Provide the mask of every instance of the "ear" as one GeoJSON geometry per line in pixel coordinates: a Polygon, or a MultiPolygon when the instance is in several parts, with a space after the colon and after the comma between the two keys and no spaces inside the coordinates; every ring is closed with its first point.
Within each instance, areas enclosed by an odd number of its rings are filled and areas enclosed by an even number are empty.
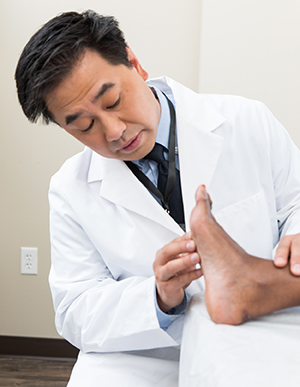
{"type": "Polygon", "coordinates": [[[128,59],[136,70],[137,70],[138,73],[143,79],[145,82],[148,78],[148,74],[143,68],[135,55],[129,47],[127,45],[126,49],[128,54],[128,59]]]}

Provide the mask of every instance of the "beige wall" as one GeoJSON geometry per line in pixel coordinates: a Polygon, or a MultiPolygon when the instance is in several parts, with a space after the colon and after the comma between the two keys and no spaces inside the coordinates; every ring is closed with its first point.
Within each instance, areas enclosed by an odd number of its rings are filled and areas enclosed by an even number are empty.
{"type": "Polygon", "coordinates": [[[41,24],[60,12],[73,9],[80,10],[91,8],[105,14],[113,14],[118,18],[130,45],[152,77],[166,74],[194,89],[206,92],[239,94],[264,101],[289,131],[296,142],[300,146],[300,92],[299,83],[300,61],[300,3],[296,0],[204,0],[153,0],[149,1],[137,0],[51,0],[0,0],[0,34],[1,64],[0,115],[1,119],[0,164],[1,187],[0,246],[0,335],[48,337],[57,337],[53,322],[54,317],[47,279],[50,263],[48,232],[48,214],[47,191],[50,177],[59,167],[66,158],[83,148],[56,126],[46,127],[28,124],[18,105],[13,80],[14,68],[22,48],[31,35],[41,24]],[[39,272],[37,276],[20,276],[20,250],[21,246],[39,247],[39,272]]]}
{"type": "Polygon", "coordinates": [[[289,132],[296,143],[300,147],[300,9],[300,0],[202,0],[202,6],[200,56],[200,77],[199,88],[201,92],[236,94],[263,101],[289,132]]]}
{"type": "Polygon", "coordinates": [[[0,36],[1,62],[0,115],[1,119],[0,164],[1,186],[0,247],[0,335],[44,337],[57,337],[53,322],[54,316],[47,278],[50,265],[50,251],[48,235],[48,210],[47,193],[50,176],[58,169],[65,159],[81,150],[82,146],[57,127],[53,126],[47,127],[29,124],[18,105],[13,78],[15,66],[19,55],[25,43],[41,24],[62,11],[92,9],[104,14],[112,14],[117,17],[132,48],[152,77],[166,74],[175,78],[193,89],[197,89],[198,81],[200,21],[200,12],[201,0],[153,0],[149,1],[137,0],[68,0],[0,0],[0,36]],[[38,247],[38,276],[25,276],[20,274],[20,246],[38,247]]]}

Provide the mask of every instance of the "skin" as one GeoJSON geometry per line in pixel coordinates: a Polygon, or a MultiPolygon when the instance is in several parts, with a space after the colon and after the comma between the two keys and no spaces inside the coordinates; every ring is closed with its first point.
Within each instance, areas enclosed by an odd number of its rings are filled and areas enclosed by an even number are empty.
{"type": "Polygon", "coordinates": [[[124,65],[111,65],[96,52],[87,50],[70,74],[63,80],[61,84],[46,96],[45,101],[56,122],[70,134],[85,145],[104,157],[122,160],[136,160],[141,158],[151,151],[154,145],[160,116],[160,105],[145,82],[148,76],[130,49],[128,49],[128,55],[133,67],[129,68],[124,65]]]}
{"type": "MultiPolygon", "coordinates": [[[[87,50],[69,75],[58,86],[46,96],[45,101],[49,110],[57,123],[65,130],[79,141],[104,157],[122,160],[138,160],[150,152],[154,146],[160,117],[160,105],[145,81],[148,77],[147,73],[142,67],[132,51],[128,48],[128,58],[132,64],[132,68],[122,65],[111,65],[96,52],[87,50]]],[[[165,312],[182,302],[184,295],[184,289],[195,279],[202,275],[201,269],[197,268],[196,264],[200,262],[200,256],[195,252],[196,246],[190,235],[186,233],[183,237],[176,239],[157,252],[154,268],[157,287],[157,300],[160,307],[165,312]]]]}
{"type": "MultiPolygon", "coordinates": [[[[55,121],[65,130],[79,141],[104,157],[122,160],[138,160],[150,152],[154,146],[160,117],[160,105],[145,82],[148,77],[147,73],[142,67],[133,52],[128,48],[128,58],[132,65],[131,69],[124,65],[111,65],[97,53],[87,49],[69,75],[52,91],[46,96],[45,101],[55,121]]],[[[217,227],[203,229],[202,214],[198,200],[191,219],[192,234],[187,234],[169,243],[157,252],[153,266],[156,280],[158,305],[164,313],[182,302],[185,290],[190,283],[204,274],[206,282],[208,283],[207,304],[212,316],[216,315],[214,305],[219,305],[221,301],[214,294],[214,287],[224,298],[227,283],[220,279],[230,277],[228,273],[237,271],[238,265],[234,266],[234,262],[247,261],[250,273],[256,273],[255,266],[263,266],[267,276],[261,281],[268,280],[271,284],[271,279],[282,280],[277,278],[279,273],[284,273],[286,283],[281,283],[287,288],[294,283],[300,273],[300,235],[283,238],[279,246],[275,261],[275,265],[285,268],[277,270],[272,263],[253,257],[252,262],[237,245],[232,244],[230,237],[217,227]],[[228,247],[227,251],[228,263],[226,270],[218,271],[213,258],[209,258],[208,250],[202,250],[205,243],[203,235],[211,239],[211,247],[215,249],[217,256],[224,246],[220,246],[218,239],[222,237],[228,247]],[[197,266],[201,256],[203,271],[197,266]],[[291,275],[287,266],[289,261],[293,275],[291,275]]],[[[235,304],[242,305],[240,310],[237,308],[234,314],[238,317],[231,321],[221,316],[216,316],[216,321],[227,321],[227,323],[239,323],[245,320],[244,315],[253,317],[296,304],[299,302],[289,298],[290,291],[295,291],[294,287],[286,292],[288,300],[280,302],[270,307],[262,301],[262,294],[257,290],[259,287],[252,286],[253,300],[259,306],[258,311],[248,310],[241,300],[235,304]]],[[[275,285],[268,287],[266,282],[263,290],[270,293],[272,298],[275,285]]],[[[248,285],[255,282],[255,274],[252,279],[248,276],[248,285]]]]}
{"type": "Polygon", "coordinates": [[[189,232],[184,235],[172,241],[157,252],[153,267],[155,275],[158,298],[157,298],[160,309],[165,312],[178,305],[183,301],[184,295],[184,290],[189,286],[192,281],[201,277],[203,273],[199,266],[197,265],[200,261],[199,255],[196,251],[196,245],[189,232]]]}
{"type": "Polygon", "coordinates": [[[286,308],[300,305],[300,278],[291,274],[288,265],[281,269],[276,268],[272,261],[263,259],[249,255],[230,237],[216,221],[211,212],[211,204],[210,199],[204,187],[200,186],[196,193],[196,205],[191,214],[190,223],[193,238],[197,246],[197,250],[201,258],[201,264],[206,284],[205,300],[208,311],[212,319],[217,323],[236,325],[253,318],[286,308]]]}
{"type": "Polygon", "coordinates": [[[300,234],[295,234],[297,235],[292,235],[284,236],[281,240],[276,252],[274,259],[274,263],[277,267],[281,268],[286,266],[290,261],[290,267],[291,273],[296,276],[300,276],[300,234]]]}

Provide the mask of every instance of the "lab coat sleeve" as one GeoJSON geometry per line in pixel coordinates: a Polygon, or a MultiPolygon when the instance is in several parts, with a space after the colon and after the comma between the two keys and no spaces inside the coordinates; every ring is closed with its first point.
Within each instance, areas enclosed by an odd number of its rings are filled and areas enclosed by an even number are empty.
{"type": "MultiPolygon", "coordinates": [[[[300,152],[290,137],[288,133],[281,124],[277,121],[269,110],[262,104],[262,118],[267,138],[269,142],[269,151],[270,163],[272,170],[273,181],[275,196],[275,202],[279,234],[280,238],[285,235],[290,235],[300,233],[300,152]]],[[[273,252],[273,257],[276,250],[276,247],[273,252]]]]}
{"type": "Polygon", "coordinates": [[[54,176],[51,181],[49,194],[50,208],[50,227],[52,263],[49,278],[56,316],[55,320],[58,333],[67,340],[84,352],[104,352],[138,350],[179,345],[170,335],[160,328],[155,309],[154,294],[155,285],[153,276],[149,278],[136,276],[131,277],[118,281],[113,278],[101,256],[79,223],[59,184],[59,180],[54,176]]]}

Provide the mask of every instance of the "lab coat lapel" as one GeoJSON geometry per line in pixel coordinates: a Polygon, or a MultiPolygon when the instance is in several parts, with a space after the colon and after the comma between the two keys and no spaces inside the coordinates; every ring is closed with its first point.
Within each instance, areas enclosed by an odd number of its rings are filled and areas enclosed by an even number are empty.
{"type": "Polygon", "coordinates": [[[206,101],[204,96],[195,93],[189,89],[183,87],[170,79],[170,84],[176,103],[177,130],[179,153],[180,172],[186,224],[186,229],[189,230],[189,221],[191,212],[195,204],[195,193],[198,186],[204,183],[208,190],[222,149],[223,138],[212,132],[226,120],[206,101]]]}
{"type": "Polygon", "coordinates": [[[185,218],[186,220],[186,229],[189,230],[189,222],[187,221],[190,217],[191,212],[195,204],[195,193],[198,186],[202,184],[205,184],[208,190],[221,152],[223,139],[220,137],[210,132],[201,131],[196,125],[190,125],[182,115],[178,113],[178,133],[179,155],[180,171],[185,218]]]}
{"type": "Polygon", "coordinates": [[[91,182],[101,180],[101,186],[99,194],[104,198],[115,204],[123,207],[130,211],[137,213],[169,229],[179,235],[182,235],[182,230],[176,222],[163,210],[162,206],[158,203],[144,186],[133,174],[124,162],[120,160],[110,159],[106,159],[93,152],[88,180],[91,182]]]}

